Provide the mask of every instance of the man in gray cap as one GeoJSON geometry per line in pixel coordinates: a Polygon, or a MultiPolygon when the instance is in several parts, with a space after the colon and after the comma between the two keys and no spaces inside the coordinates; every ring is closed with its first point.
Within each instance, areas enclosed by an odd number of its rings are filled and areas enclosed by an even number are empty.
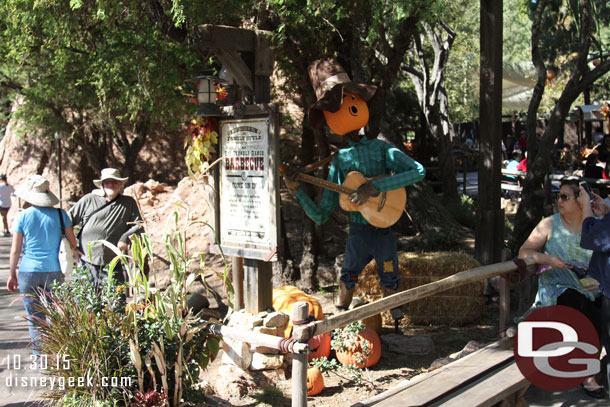
{"type": "MultiPolygon", "coordinates": [[[[73,225],[81,225],[81,230],[78,235],[78,241],[81,252],[81,263],[90,270],[92,281],[98,286],[108,276],[108,272],[105,268],[115,256],[114,252],[100,242],[92,244],[89,254],[89,243],[99,240],[104,240],[115,245],[123,252],[127,251],[129,244],[129,236],[142,231],[142,218],[136,202],[132,197],[126,196],[121,193],[123,185],[129,179],[120,176],[120,172],[113,168],[106,168],[102,170],[100,179],[92,181],[99,188],[81,198],[69,212],[73,225]]],[[[119,282],[125,282],[125,276],[120,262],[117,262],[113,272],[114,279],[119,282]]]]}

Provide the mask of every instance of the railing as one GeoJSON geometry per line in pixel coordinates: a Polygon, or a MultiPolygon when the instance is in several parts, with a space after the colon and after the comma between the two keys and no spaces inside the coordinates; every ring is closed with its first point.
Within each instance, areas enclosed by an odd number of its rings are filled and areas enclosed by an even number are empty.
{"type": "MultiPolygon", "coordinates": [[[[462,285],[510,273],[536,264],[535,259],[531,258],[522,259],[520,267],[515,261],[507,261],[463,271],[449,277],[385,297],[379,300],[319,321],[315,321],[301,325],[294,325],[292,338],[286,339],[237,328],[232,328],[212,323],[209,328],[212,333],[227,338],[240,340],[258,346],[265,346],[276,349],[283,353],[293,353],[292,380],[292,407],[307,407],[307,378],[308,356],[309,351],[308,340],[314,336],[322,334],[385,311],[434,294],[462,285]]],[[[506,325],[508,297],[508,285],[504,282],[500,295],[500,330],[506,325]]],[[[306,321],[308,314],[308,303],[296,303],[293,309],[293,321],[306,321]]]]}

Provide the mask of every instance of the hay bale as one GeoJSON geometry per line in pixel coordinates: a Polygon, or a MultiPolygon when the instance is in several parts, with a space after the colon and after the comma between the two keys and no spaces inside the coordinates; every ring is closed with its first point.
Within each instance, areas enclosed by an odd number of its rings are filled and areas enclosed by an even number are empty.
{"type": "MultiPolygon", "coordinates": [[[[461,325],[478,321],[484,308],[484,280],[456,287],[401,306],[405,316],[401,321],[401,325],[416,324],[438,324],[461,325]]],[[[400,252],[399,257],[399,272],[400,276],[399,291],[413,288],[448,277],[462,271],[478,267],[479,263],[471,256],[464,253],[454,252],[434,252],[410,253],[400,252]]],[[[359,277],[355,293],[370,302],[380,299],[382,295],[375,261],[371,261],[365,268],[359,277]]],[[[382,314],[384,325],[393,325],[393,321],[388,310],[382,314]]]]}

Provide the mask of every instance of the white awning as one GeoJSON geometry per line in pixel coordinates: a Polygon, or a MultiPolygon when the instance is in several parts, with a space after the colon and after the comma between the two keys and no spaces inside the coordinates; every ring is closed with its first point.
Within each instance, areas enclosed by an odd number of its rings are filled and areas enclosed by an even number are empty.
{"type": "Polygon", "coordinates": [[[527,110],[533,93],[533,89],[536,83],[536,79],[537,73],[535,68],[531,62],[523,62],[515,63],[503,62],[502,97],[502,109],[512,109],[527,110]]]}

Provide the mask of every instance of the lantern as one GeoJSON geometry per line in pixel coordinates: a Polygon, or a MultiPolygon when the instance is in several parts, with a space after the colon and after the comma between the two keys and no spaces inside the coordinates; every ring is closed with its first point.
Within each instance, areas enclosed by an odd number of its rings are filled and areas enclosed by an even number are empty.
{"type": "Polygon", "coordinates": [[[188,80],[196,83],[198,89],[197,94],[197,98],[199,105],[196,115],[199,116],[221,116],[221,112],[219,108],[216,104],[217,96],[216,84],[222,82],[222,80],[214,76],[210,70],[206,70],[196,77],[188,80]]]}

